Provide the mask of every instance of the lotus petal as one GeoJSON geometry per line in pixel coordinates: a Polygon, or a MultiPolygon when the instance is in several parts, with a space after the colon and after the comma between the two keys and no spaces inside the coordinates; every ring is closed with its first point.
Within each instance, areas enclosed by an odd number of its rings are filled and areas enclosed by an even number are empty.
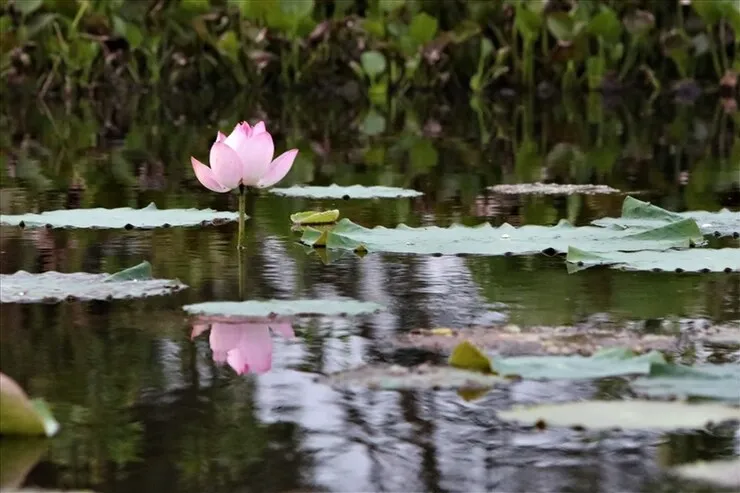
{"type": "Polygon", "coordinates": [[[291,169],[298,152],[298,149],[291,149],[282,154],[271,163],[269,168],[264,176],[257,182],[257,187],[262,188],[269,187],[275,184],[284,178],[291,169]]]}
{"type": "Polygon", "coordinates": [[[219,193],[227,192],[231,189],[220,184],[214,175],[212,169],[208,167],[193,157],[191,157],[191,163],[196,176],[201,184],[210,190],[219,193]]]}

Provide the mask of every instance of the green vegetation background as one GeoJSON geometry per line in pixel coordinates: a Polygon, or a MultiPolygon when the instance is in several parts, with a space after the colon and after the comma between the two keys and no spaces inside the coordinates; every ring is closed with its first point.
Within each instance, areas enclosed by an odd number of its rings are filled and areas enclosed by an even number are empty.
{"type": "Polygon", "coordinates": [[[0,5],[1,52],[0,75],[5,85],[32,85],[40,93],[89,89],[108,84],[200,88],[208,84],[222,89],[309,86],[335,90],[348,80],[355,80],[371,100],[378,101],[410,91],[464,87],[476,96],[494,87],[536,87],[569,91],[581,89],[614,91],[625,87],[638,87],[654,93],[668,89],[692,91],[695,80],[705,89],[735,94],[740,63],[740,3],[733,0],[690,1],[682,0],[231,0],[1,0],[0,5]]]}

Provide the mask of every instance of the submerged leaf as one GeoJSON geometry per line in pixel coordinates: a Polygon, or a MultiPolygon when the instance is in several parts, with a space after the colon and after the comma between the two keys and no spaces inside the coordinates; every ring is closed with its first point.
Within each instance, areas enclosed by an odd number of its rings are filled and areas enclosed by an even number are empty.
{"type": "Polygon", "coordinates": [[[716,404],[693,404],[675,401],[666,402],[631,400],[629,401],[587,401],[540,405],[527,407],[518,407],[498,413],[498,417],[507,421],[513,421],[528,425],[542,423],[546,426],[559,427],[581,427],[589,429],[659,429],[663,430],[686,429],[701,429],[709,424],[730,421],[740,421],[740,408],[716,404]]]}
{"type": "Polygon", "coordinates": [[[288,188],[273,188],[269,191],[278,195],[293,197],[303,197],[319,199],[321,198],[332,199],[360,199],[383,198],[395,198],[416,197],[424,194],[415,190],[392,187],[380,186],[367,186],[355,185],[346,187],[333,184],[328,186],[296,186],[288,188]]]}
{"type": "Polygon", "coordinates": [[[365,302],[349,299],[301,299],[297,300],[276,300],[260,301],[254,300],[238,302],[206,302],[183,306],[184,311],[194,315],[234,317],[258,317],[307,315],[336,316],[345,315],[350,316],[374,313],[384,309],[381,305],[370,302],[365,302]]]}
{"type": "Polygon", "coordinates": [[[14,380],[0,372],[0,435],[24,435],[52,437],[59,430],[59,424],[52,416],[45,402],[39,399],[30,400],[26,394],[14,380]]]}
{"type": "Polygon", "coordinates": [[[10,303],[58,302],[64,299],[99,300],[154,296],[170,294],[188,287],[177,280],[152,279],[151,265],[146,261],[138,265],[114,274],[69,273],[69,274],[52,271],[36,274],[20,271],[9,275],[0,273],[0,303],[10,303]]]}
{"type": "Polygon", "coordinates": [[[736,248],[713,249],[703,248],[696,248],[685,250],[669,250],[661,252],[648,251],[634,252],[608,252],[601,254],[596,254],[573,247],[569,247],[566,260],[570,264],[575,264],[576,269],[569,265],[569,271],[573,272],[593,266],[607,265],[617,269],[646,271],[651,270],[686,272],[725,272],[740,271],[740,249],[736,248]]]}
{"type": "Polygon", "coordinates": [[[38,214],[8,215],[0,215],[0,224],[4,225],[28,227],[32,228],[49,226],[57,228],[128,229],[134,228],[147,229],[162,227],[191,226],[228,221],[234,221],[238,219],[238,214],[231,212],[221,212],[208,209],[159,209],[153,203],[142,209],[135,209],[127,207],[110,209],[102,208],[59,210],[45,212],[38,214]]]}
{"type": "Polygon", "coordinates": [[[295,213],[290,216],[291,223],[302,225],[307,225],[326,224],[335,223],[338,219],[340,214],[339,210],[335,209],[334,210],[320,211],[307,211],[295,213]]]}

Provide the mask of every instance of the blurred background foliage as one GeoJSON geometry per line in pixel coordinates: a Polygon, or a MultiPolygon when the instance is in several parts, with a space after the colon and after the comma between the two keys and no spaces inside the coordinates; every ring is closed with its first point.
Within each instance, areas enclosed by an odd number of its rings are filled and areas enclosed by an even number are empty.
{"type": "Polygon", "coordinates": [[[6,86],[32,85],[38,94],[91,92],[114,85],[121,92],[143,87],[163,87],[170,91],[258,91],[264,88],[308,87],[333,95],[359,94],[382,104],[392,95],[441,89],[466,90],[475,98],[494,88],[536,87],[541,91],[588,89],[610,91],[638,87],[653,93],[668,91],[693,95],[701,87],[729,95],[737,94],[737,77],[740,70],[740,6],[735,0],[528,0],[137,0],[1,0],[0,9],[1,42],[0,75],[6,86]]]}

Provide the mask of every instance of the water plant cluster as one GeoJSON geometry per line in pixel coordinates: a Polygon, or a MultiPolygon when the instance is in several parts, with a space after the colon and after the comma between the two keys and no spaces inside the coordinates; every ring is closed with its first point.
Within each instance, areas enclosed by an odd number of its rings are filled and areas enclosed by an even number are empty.
{"type": "Polygon", "coordinates": [[[543,91],[607,90],[638,86],[654,93],[666,90],[697,91],[695,82],[736,95],[740,58],[740,6],[733,0],[651,2],[647,1],[503,0],[480,1],[396,0],[183,0],[179,2],[106,0],[5,0],[0,7],[1,44],[0,79],[14,85],[33,84],[37,93],[91,91],[102,86],[199,88],[208,85],[225,89],[310,86],[341,94],[359,85],[374,102],[408,92],[462,87],[474,96],[496,87],[536,87],[543,91]]]}

